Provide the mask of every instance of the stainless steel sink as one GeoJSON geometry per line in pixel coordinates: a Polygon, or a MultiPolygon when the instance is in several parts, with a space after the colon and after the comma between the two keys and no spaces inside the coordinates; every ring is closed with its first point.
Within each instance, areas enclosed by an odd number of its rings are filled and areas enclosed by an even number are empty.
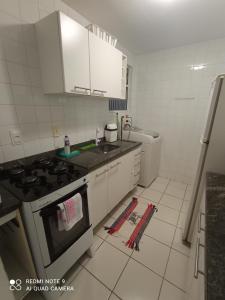
{"type": "Polygon", "coordinates": [[[103,145],[99,145],[95,148],[89,150],[89,151],[96,153],[103,154],[101,153],[107,154],[109,152],[119,148],[119,146],[108,144],[101,144],[103,145]]]}

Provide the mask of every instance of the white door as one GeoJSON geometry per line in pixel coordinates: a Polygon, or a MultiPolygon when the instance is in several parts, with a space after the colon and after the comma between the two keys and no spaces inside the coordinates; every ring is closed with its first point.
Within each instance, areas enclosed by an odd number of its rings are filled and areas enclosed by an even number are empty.
{"type": "Polygon", "coordinates": [[[90,78],[89,61],[88,30],[72,19],[60,12],[59,17],[61,35],[62,49],[62,55],[64,70],[65,92],[72,93],[85,94],[90,95],[90,78]]]}
{"type": "Polygon", "coordinates": [[[88,195],[90,211],[90,216],[93,227],[93,228],[107,215],[108,211],[108,205],[109,207],[108,200],[108,166],[103,166],[105,167],[100,168],[97,170],[88,175],[89,179],[88,188],[88,195]]]}
{"type": "Polygon", "coordinates": [[[95,35],[89,31],[90,62],[91,88],[91,93],[96,96],[109,97],[118,98],[122,98],[122,53],[117,49],[112,46],[108,43],[102,40],[95,35]]]}

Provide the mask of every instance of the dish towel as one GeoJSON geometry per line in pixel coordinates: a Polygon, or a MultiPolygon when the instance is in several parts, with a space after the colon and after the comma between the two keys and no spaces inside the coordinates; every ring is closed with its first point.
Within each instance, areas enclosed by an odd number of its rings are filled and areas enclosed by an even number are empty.
{"type": "Polygon", "coordinates": [[[60,231],[64,231],[62,230],[68,231],[77,223],[83,218],[82,202],[82,198],[80,194],[81,193],[78,193],[71,198],[67,200],[62,203],[58,204],[59,209],[57,212],[58,226],[58,230],[60,231]]]}

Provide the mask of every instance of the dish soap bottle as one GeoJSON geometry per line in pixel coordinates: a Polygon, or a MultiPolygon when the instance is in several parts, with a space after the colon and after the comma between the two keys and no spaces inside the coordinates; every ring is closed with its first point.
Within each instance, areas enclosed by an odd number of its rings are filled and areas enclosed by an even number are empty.
{"type": "Polygon", "coordinates": [[[65,154],[69,155],[70,153],[70,141],[68,136],[66,135],[64,139],[64,150],[65,154]]]}

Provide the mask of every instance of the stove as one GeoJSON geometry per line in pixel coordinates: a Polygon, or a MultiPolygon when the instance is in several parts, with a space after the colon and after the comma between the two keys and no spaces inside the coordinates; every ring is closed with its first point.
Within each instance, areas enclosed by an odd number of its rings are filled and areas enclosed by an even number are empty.
{"type": "Polygon", "coordinates": [[[84,183],[86,180],[84,176],[87,175],[87,170],[68,161],[49,155],[39,155],[7,163],[6,163],[0,167],[0,183],[20,200],[26,202],[31,202],[41,198],[83,177],[84,183]]]}

